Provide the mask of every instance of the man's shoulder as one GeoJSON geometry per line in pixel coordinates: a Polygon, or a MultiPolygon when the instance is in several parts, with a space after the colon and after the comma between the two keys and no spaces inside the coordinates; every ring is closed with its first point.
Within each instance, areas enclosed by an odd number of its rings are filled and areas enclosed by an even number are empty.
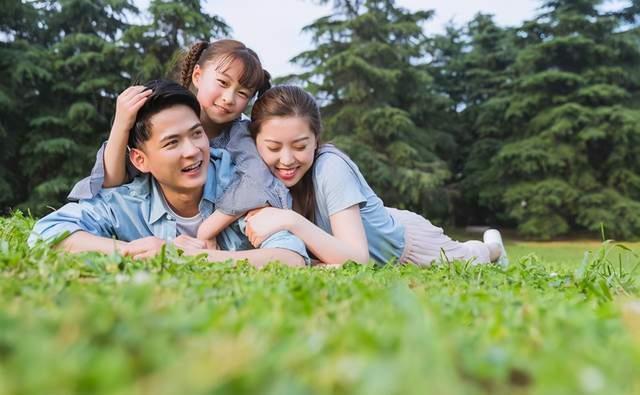
{"type": "Polygon", "coordinates": [[[110,188],[104,188],[98,193],[96,197],[102,200],[109,201],[120,198],[130,199],[144,200],[151,194],[152,188],[151,176],[148,174],[140,174],[134,178],[131,182],[118,186],[110,188]]]}

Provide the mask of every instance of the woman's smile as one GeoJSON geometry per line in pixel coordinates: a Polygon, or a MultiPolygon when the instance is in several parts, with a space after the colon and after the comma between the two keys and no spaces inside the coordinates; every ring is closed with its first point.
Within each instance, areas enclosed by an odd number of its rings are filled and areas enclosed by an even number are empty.
{"type": "Polygon", "coordinates": [[[299,168],[299,166],[291,168],[286,168],[276,167],[277,173],[277,177],[283,180],[288,181],[289,181],[295,178],[297,171],[299,168]]]}

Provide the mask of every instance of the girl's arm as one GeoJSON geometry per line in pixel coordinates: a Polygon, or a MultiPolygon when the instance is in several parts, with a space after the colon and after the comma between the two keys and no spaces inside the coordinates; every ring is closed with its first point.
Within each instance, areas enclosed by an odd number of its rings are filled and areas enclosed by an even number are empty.
{"type": "Polygon", "coordinates": [[[131,86],[124,91],[118,96],[116,104],[116,112],[110,135],[105,148],[104,155],[104,176],[103,187],[107,188],[121,185],[127,181],[126,170],[127,146],[130,130],[133,126],[136,118],[137,113],[152,92],[152,90],[142,86],[131,86]]]}
{"type": "Polygon", "coordinates": [[[233,223],[240,216],[234,216],[225,214],[219,210],[217,210],[206,219],[205,219],[198,229],[197,234],[197,238],[207,243],[207,247],[211,249],[217,249],[216,236],[223,230],[233,223]]]}
{"type": "Polygon", "coordinates": [[[256,245],[270,235],[280,230],[288,230],[302,240],[310,251],[321,261],[328,264],[342,264],[350,260],[360,263],[365,263],[369,262],[368,244],[361,217],[359,205],[355,204],[330,216],[331,227],[333,235],[326,232],[299,214],[291,210],[284,210],[272,208],[267,208],[254,211],[247,215],[247,235],[252,244],[256,245]]]}

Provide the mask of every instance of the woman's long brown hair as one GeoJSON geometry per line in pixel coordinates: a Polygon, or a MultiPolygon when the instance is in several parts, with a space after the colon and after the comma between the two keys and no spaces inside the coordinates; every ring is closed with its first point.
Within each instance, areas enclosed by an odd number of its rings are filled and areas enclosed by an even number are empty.
{"type": "MultiPolygon", "coordinates": [[[[269,89],[257,100],[252,109],[250,131],[255,141],[264,122],[273,118],[279,118],[298,117],[306,119],[310,129],[317,139],[316,151],[320,144],[320,137],[322,130],[321,120],[319,108],[314,98],[308,93],[299,87],[288,85],[281,85],[269,89]]],[[[290,188],[294,203],[293,209],[312,222],[315,220],[315,190],[313,180],[314,165],[306,172],[298,183],[290,188]]]]}

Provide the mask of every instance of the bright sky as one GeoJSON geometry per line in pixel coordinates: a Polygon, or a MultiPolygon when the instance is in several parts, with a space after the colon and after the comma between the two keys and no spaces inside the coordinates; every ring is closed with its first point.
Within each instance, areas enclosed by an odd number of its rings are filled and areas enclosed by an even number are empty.
{"type": "MultiPolygon", "coordinates": [[[[258,53],[264,66],[275,77],[301,71],[297,66],[290,64],[288,60],[303,51],[311,48],[311,41],[309,36],[301,32],[303,27],[311,23],[316,19],[331,14],[331,5],[318,6],[314,0],[203,0],[204,8],[210,14],[220,15],[233,29],[231,37],[241,41],[258,53]]],[[[493,14],[497,23],[503,26],[514,26],[527,19],[532,19],[543,0],[396,0],[397,5],[413,11],[421,9],[435,9],[435,17],[424,27],[427,33],[442,33],[447,22],[452,21],[458,25],[466,24],[478,12],[493,14]]],[[[605,0],[605,8],[617,7],[630,0],[605,0]]],[[[142,10],[147,7],[149,0],[133,0],[142,10]]]]}
{"type": "MultiPolygon", "coordinates": [[[[258,53],[264,66],[274,77],[301,71],[296,66],[289,63],[290,59],[303,51],[311,48],[310,36],[301,32],[303,27],[311,23],[316,19],[331,14],[331,5],[319,6],[311,0],[207,0],[204,7],[208,13],[220,15],[233,29],[232,37],[241,41],[258,53]]],[[[452,19],[457,24],[465,24],[478,12],[489,13],[495,15],[495,21],[501,25],[515,25],[534,16],[540,2],[535,0],[397,0],[396,4],[413,11],[421,9],[433,9],[436,13],[432,21],[425,26],[427,33],[442,32],[445,24],[452,19]]]]}

